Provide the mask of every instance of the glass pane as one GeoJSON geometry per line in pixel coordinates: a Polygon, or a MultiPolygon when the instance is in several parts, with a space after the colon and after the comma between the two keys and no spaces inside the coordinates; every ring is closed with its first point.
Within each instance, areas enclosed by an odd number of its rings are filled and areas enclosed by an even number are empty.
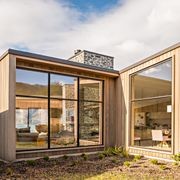
{"type": "Polygon", "coordinates": [[[59,100],[55,99],[51,99],[51,108],[50,112],[51,116],[50,123],[50,143],[51,148],[56,147],[62,147],[77,146],[77,102],[75,101],[59,100]]]}
{"type": "Polygon", "coordinates": [[[101,103],[85,102],[80,102],[79,118],[79,122],[80,144],[81,146],[94,145],[102,144],[102,105],[101,103]]]}
{"type": "Polygon", "coordinates": [[[131,136],[131,145],[141,146],[150,148],[159,149],[170,150],[171,148],[171,132],[172,128],[171,121],[171,113],[172,109],[171,104],[171,99],[170,97],[168,98],[162,98],[149,100],[137,101],[132,103],[132,120],[131,125],[132,123],[131,136]]]}
{"type": "Polygon", "coordinates": [[[81,100],[98,101],[102,101],[102,81],[93,80],[89,79],[85,79],[81,78],[80,81],[80,86],[79,84],[80,90],[80,98],[81,100]]]}
{"type": "Polygon", "coordinates": [[[160,96],[167,95],[171,95],[171,71],[171,61],[167,61],[163,63],[152,67],[142,71],[133,76],[132,77],[132,99],[138,99],[143,98],[160,96]]]}
{"type": "Polygon", "coordinates": [[[32,149],[47,148],[48,128],[48,103],[47,99],[33,98],[20,97],[16,97],[16,146],[17,150],[28,149],[32,149]]]}
{"type": "Polygon", "coordinates": [[[77,99],[77,78],[73,77],[65,76],[61,75],[51,74],[51,87],[50,94],[51,92],[51,97],[61,98],[68,99],[77,99]]]}
{"type": "Polygon", "coordinates": [[[16,95],[20,95],[35,96],[47,96],[48,94],[48,74],[46,73],[39,72],[26,70],[18,69],[16,69],[16,95]]]}

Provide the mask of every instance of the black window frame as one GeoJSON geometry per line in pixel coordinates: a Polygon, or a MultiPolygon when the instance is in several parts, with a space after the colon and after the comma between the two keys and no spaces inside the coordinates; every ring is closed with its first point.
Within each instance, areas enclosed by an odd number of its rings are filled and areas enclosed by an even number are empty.
{"type": "MultiPolygon", "coordinates": [[[[69,74],[65,74],[58,72],[51,72],[43,70],[35,69],[27,67],[22,67],[16,66],[16,70],[18,69],[22,70],[39,72],[48,74],[48,96],[46,97],[25,95],[20,95],[19,93],[17,96],[15,92],[15,98],[18,97],[25,97],[34,98],[47,99],[48,103],[48,125],[48,144],[47,148],[38,148],[26,149],[20,150],[16,149],[16,152],[33,151],[44,150],[63,149],[71,149],[79,147],[87,147],[100,146],[104,145],[104,81],[105,80],[92,77],[84,76],[73,75],[69,74]],[[50,145],[50,120],[51,116],[50,111],[50,99],[52,98],[50,92],[50,82],[51,84],[50,78],[51,74],[66,76],[73,77],[77,78],[77,99],[67,99],[61,98],[62,99],[60,100],[65,100],[77,102],[77,146],[67,147],[55,147],[51,148],[50,145]],[[79,113],[80,99],[79,95],[80,89],[79,91],[80,83],[79,85],[80,79],[80,78],[84,79],[88,79],[92,80],[101,81],[102,83],[102,91],[101,93],[102,97],[102,101],[89,101],[92,102],[98,102],[102,103],[102,128],[102,133],[98,135],[102,136],[101,137],[101,144],[91,145],[84,146],[80,146],[79,139],[79,113]]],[[[56,99],[60,99],[60,98],[53,98],[56,99]]],[[[15,116],[15,120],[16,122],[16,118],[15,116]]]]}

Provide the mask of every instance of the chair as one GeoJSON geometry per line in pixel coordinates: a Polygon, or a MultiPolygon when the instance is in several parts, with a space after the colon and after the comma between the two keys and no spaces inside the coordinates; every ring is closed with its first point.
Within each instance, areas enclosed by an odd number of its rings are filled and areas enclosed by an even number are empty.
{"type": "Polygon", "coordinates": [[[152,130],[152,144],[153,146],[153,142],[159,142],[157,141],[161,142],[161,147],[165,142],[165,145],[167,141],[171,141],[171,138],[168,138],[168,136],[163,136],[163,131],[161,130],[152,130]]]}

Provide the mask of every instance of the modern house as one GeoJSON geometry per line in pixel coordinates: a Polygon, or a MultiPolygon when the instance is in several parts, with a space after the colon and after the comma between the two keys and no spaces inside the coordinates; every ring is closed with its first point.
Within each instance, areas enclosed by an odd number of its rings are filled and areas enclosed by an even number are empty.
{"type": "Polygon", "coordinates": [[[52,57],[10,49],[0,57],[0,158],[8,161],[12,161],[20,158],[37,157],[47,155],[58,155],[72,153],[102,151],[105,147],[116,146],[122,146],[128,150],[131,154],[139,154],[147,156],[170,159],[172,155],[180,152],[180,62],[180,42],[162,51],[120,71],[113,70],[113,57],[86,51],[76,51],[74,55],[68,60],[64,60],[52,57]]]}

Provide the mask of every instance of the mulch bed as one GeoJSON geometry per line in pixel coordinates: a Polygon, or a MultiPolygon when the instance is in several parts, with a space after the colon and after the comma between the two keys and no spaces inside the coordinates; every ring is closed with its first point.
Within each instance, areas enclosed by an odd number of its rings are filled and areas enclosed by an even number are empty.
{"type": "Polygon", "coordinates": [[[158,164],[153,164],[151,160],[143,158],[139,160],[134,161],[132,156],[128,158],[116,156],[105,157],[100,159],[98,155],[89,155],[85,158],[80,156],[72,157],[73,156],[67,157],[68,156],[63,157],[47,159],[43,159],[25,161],[10,163],[5,163],[0,161],[0,179],[89,179],[114,179],[122,177],[125,179],[176,179],[180,179],[180,166],[169,162],[158,161],[158,164]],[[128,162],[129,163],[123,163],[128,162]]]}

